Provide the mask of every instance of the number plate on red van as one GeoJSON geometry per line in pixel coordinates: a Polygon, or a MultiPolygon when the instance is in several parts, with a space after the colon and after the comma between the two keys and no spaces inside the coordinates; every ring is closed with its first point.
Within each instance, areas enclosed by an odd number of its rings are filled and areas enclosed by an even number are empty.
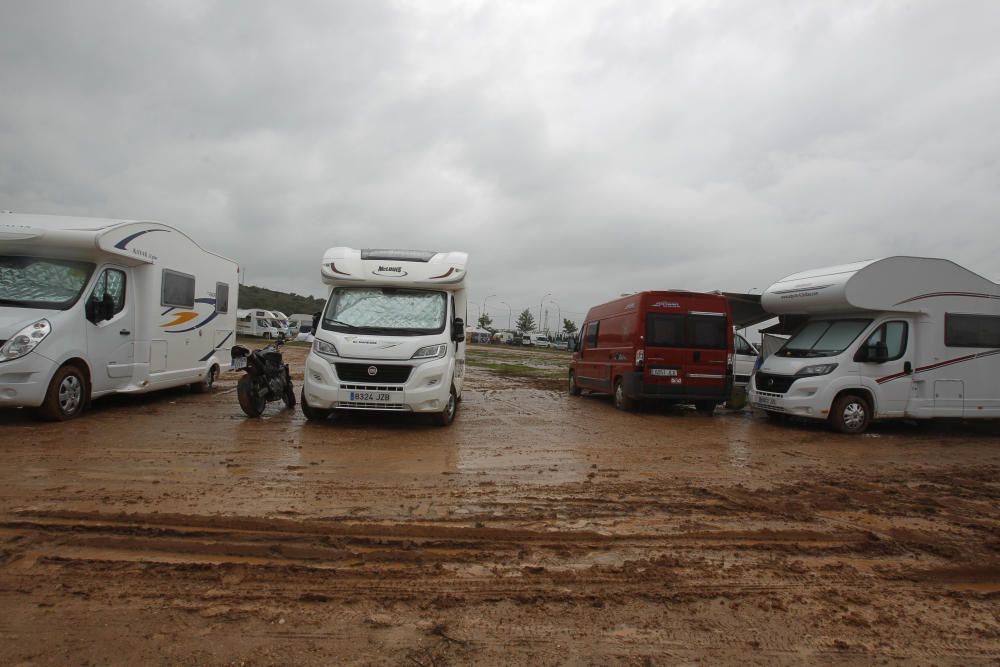
{"type": "Polygon", "coordinates": [[[676,369],[653,368],[650,372],[652,376],[662,376],[673,377],[677,376],[678,372],[676,369]]]}

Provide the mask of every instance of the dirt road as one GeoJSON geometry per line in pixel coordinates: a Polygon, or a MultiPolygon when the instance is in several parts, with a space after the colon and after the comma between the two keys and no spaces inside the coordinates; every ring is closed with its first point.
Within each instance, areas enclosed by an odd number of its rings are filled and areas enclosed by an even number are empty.
{"type": "MultiPolygon", "coordinates": [[[[720,412],[710,419],[685,410],[623,415],[602,397],[569,398],[545,378],[520,377],[488,360],[472,370],[456,424],[444,430],[413,417],[360,415],[318,425],[273,403],[260,421],[243,417],[233,392],[237,375],[226,375],[210,396],[178,391],[101,401],[83,418],[68,424],[38,424],[17,411],[0,414],[0,664],[371,664],[405,665],[486,664],[890,664],[999,665],[1000,649],[1000,427],[994,425],[879,425],[866,437],[839,436],[818,425],[776,425],[747,413],[720,412]]],[[[288,348],[287,354],[300,380],[304,350],[288,348]]]]}

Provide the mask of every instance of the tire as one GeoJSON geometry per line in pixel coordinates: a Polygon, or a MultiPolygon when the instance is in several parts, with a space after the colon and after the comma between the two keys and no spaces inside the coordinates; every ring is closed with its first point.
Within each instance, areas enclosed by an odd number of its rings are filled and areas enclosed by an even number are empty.
{"type": "Polygon", "coordinates": [[[438,426],[448,426],[453,423],[457,410],[457,397],[454,388],[452,388],[449,395],[449,400],[445,409],[438,413],[433,414],[432,419],[433,423],[438,426]]]}
{"type": "Polygon", "coordinates": [[[638,406],[638,402],[625,394],[622,380],[620,378],[615,381],[613,398],[614,406],[618,409],[628,412],[636,410],[638,406]]]}
{"type": "Polygon", "coordinates": [[[575,396],[581,396],[582,391],[576,382],[574,372],[570,370],[568,378],[568,391],[570,395],[575,396]]]}
{"type": "Polygon", "coordinates": [[[866,430],[871,421],[871,408],[865,399],[857,395],[846,394],[839,397],[834,401],[829,418],[830,423],[837,431],[847,434],[860,434],[866,430]]]}
{"type": "Polygon", "coordinates": [[[695,401],[695,407],[697,412],[706,416],[710,416],[714,413],[716,406],[716,402],[704,400],[702,401],[695,401]]]}
{"type": "Polygon", "coordinates": [[[247,416],[257,418],[264,412],[267,403],[266,398],[259,395],[255,390],[251,375],[245,375],[239,381],[237,385],[237,395],[240,406],[243,411],[247,416]]]}
{"type": "Polygon", "coordinates": [[[304,416],[310,421],[323,421],[329,418],[332,411],[314,408],[308,405],[303,390],[300,396],[300,406],[304,416]]]}
{"type": "Polygon", "coordinates": [[[209,370],[207,377],[199,382],[193,383],[189,386],[194,393],[208,393],[212,388],[216,379],[218,378],[219,368],[217,365],[213,365],[209,370]]]}
{"type": "Polygon", "coordinates": [[[290,380],[288,380],[286,385],[285,390],[283,397],[283,401],[287,409],[293,409],[296,404],[296,398],[294,393],[294,389],[292,385],[290,380]]]}
{"type": "Polygon", "coordinates": [[[49,384],[44,402],[37,410],[38,415],[45,420],[54,421],[64,421],[78,417],[84,411],[89,395],[89,386],[84,373],[75,365],[63,365],[54,375],[49,384]]]}

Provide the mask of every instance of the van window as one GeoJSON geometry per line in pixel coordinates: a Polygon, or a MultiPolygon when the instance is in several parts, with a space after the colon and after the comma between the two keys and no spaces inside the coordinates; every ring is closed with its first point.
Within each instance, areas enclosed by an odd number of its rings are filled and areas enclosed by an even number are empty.
{"type": "Polygon", "coordinates": [[[216,312],[224,314],[228,312],[228,298],[229,286],[225,283],[217,283],[216,288],[216,312]]]}
{"type": "Polygon", "coordinates": [[[195,280],[194,276],[163,268],[162,278],[161,305],[185,308],[193,308],[195,296],[195,280]]]}
{"type": "Polygon", "coordinates": [[[124,308],[125,300],[126,277],[124,272],[116,269],[105,269],[95,283],[91,296],[91,300],[103,301],[105,294],[109,295],[114,305],[114,309],[112,315],[121,312],[124,308]]]}
{"type": "Polygon", "coordinates": [[[957,314],[947,313],[945,323],[945,345],[951,347],[1000,347],[1000,316],[957,314]]]}
{"type": "Polygon", "coordinates": [[[727,349],[728,345],[727,335],[728,331],[728,325],[726,316],[689,314],[687,320],[688,335],[687,340],[689,347],[715,349],[727,349]]]}
{"type": "Polygon", "coordinates": [[[684,325],[684,316],[671,314],[648,314],[646,322],[646,345],[653,347],[681,347],[685,346],[684,325]]]}
{"type": "Polygon", "coordinates": [[[884,343],[886,345],[888,356],[885,360],[888,361],[896,360],[902,357],[906,349],[908,327],[906,322],[899,321],[885,322],[873,332],[867,339],[862,347],[873,347],[880,343],[884,343]]]}
{"type": "Polygon", "coordinates": [[[587,324],[584,339],[584,347],[592,348],[597,346],[599,322],[592,322],[587,324]]]}
{"type": "Polygon", "coordinates": [[[734,338],[734,346],[736,354],[751,356],[757,356],[757,352],[748,341],[745,340],[742,336],[736,335],[734,338]]]}

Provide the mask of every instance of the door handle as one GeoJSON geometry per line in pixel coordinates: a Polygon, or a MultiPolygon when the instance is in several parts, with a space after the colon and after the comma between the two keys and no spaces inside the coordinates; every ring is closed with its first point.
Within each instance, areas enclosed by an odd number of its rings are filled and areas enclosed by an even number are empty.
{"type": "Polygon", "coordinates": [[[120,335],[127,336],[131,334],[130,330],[124,329],[123,329],[119,331],[120,335]]]}
{"type": "Polygon", "coordinates": [[[905,375],[910,375],[914,372],[913,371],[912,365],[910,361],[906,361],[905,363],[904,361],[904,366],[903,370],[905,375]]]}

